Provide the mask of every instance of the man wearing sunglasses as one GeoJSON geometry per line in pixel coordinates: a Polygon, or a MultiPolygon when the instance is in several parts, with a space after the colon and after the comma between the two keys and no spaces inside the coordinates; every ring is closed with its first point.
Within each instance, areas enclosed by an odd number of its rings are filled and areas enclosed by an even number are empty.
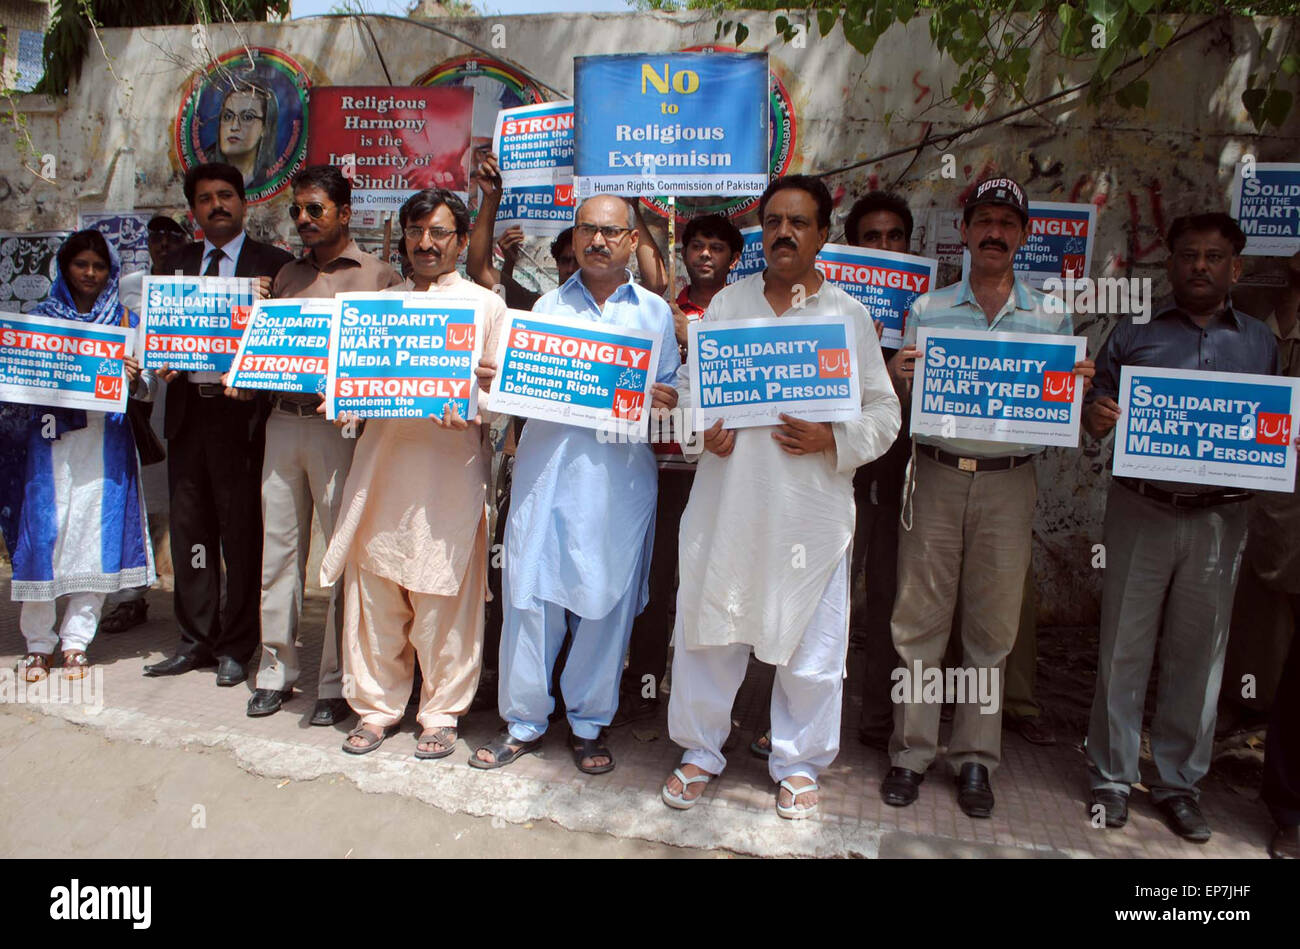
{"type": "MultiPolygon", "coordinates": [[[[503,572],[503,624],[500,654],[499,711],[508,728],[474,754],[469,764],[482,769],[498,768],[540,747],[552,708],[551,674],[567,630],[573,637],[560,682],[571,732],[570,746],[577,768],[587,774],[612,771],[615,760],[599,738],[617,710],[620,674],[633,620],[645,605],[657,490],[657,471],[650,444],[614,440],[590,429],[531,418],[525,427],[516,454],[503,572]]],[[[658,334],[661,340],[651,408],[673,408],[677,394],[670,384],[680,364],[671,313],[665,301],[633,282],[627,265],[638,243],[633,209],[624,199],[603,194],[584,201],[577,210],[573,237],[580,271],[538,301],[533,312],[575,317],[658,334]]],[[[491,375],[495,367],[485,359],[481,372],[491,375]]]]}
{"type": "MultiPolygon", "coordinates": [[[[267,447],[262,473],[263,544],[261,598],[262,659],[247,713],[253,717],[274,714],[290,696],[299,674],[298,633],[314,509],[327,545],[339,513],[358,433],[350,425],[339,429],[323,418],[321,395],[276,394],[267,424],[267,447]]],[[[338,292],[383,290],[402,284],[402,278],[389,265],[361,251],[349,233],[351,185],[338,168],[331,166],[309,166],[294,177],[290,213],[305,247],[303,255],[282,267],[272,284],[271,297],[332,297],[338,292]]],[[[340,648],[342,622],[341,585],[333,587],[327,609],[313,725],[329,726],[348,718],[352,712],[343,696],[340,648]]]]}
{"type": "MultiPolygon", "coordinates": [[[[262,527],[258,502],[266,415],[266,402],[232,395],[216,372],[164,372],[159,373],[167,383],[164,430],[167,442],[171,548],[174,552],[174,608],[181,639],[175,655],[144,668],[145,676],[175,676],[202,666],[218,665],[216,685],[230,687],[247,679],[246,666],[258,646],[258,573],[261,556],[262,527]],[[222,607],[222,567],[226,573],[222,607]]],[[[204,237],[173,254],[158,272],[221,277],[258,277],[264,295],[273,277],[292,256],[279,248],[250,239],[244,230],[245,194],[243,175],[228,163],[198,164],[185,175],[184,194],[204,237]]],[[[154,225],[150,222],[151,256],[154,225]]]]}

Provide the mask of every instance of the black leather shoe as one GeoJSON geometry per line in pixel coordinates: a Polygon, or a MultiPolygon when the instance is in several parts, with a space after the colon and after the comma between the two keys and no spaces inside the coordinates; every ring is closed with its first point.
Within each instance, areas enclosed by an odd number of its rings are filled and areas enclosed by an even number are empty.
{"type": "Polygon", "coordinates": [[[216,684],[221,687],[231,687],[247,680],[247,671],[243,664],[229,657],[223,657],[219,660],[216,684]]]}
{"type": "Polygon", "coordinates": [[[309,723],[315,726],[330,726],[344,721],[353,714],[351,708],[344,698],[332,698],[328,699],[318,699],[309,723]]]}
{"type": "Polygon", "coordinates": [[[902,807],[914,803],[919,795],[919,787],[924,779],[924,774],[900,767],[891,767],[881,785],[881,796],[883,801],[891,806],[902,807]]]}
{"type": "Polygon", "coordinates": [[[1105,826],[1109,828],[1120,828],[1126,824],[1128,817],[1128,795],[1113,789],[1094,789],[1091,794],[1091,803],[1089,807],[1089,818],[1095,817],[1095,808],[1099,805],[1104,809],[1105,826]]]}
{"type": "Polygon", "coordinates": [[[638,694],[634,696],[624,695],[621,699],[618,709],[609,727],[615,728],[639,721],[651,719],[657,716],[659,711],[659,701],[655,699],[644,699],[638,694]]]}
{"type": "Polygon", "coordinates": [[[292,695],[292,689],[276,690],[257,688],[253,693],[247,705],[247,717],[262,717],[271,715],[280,710],[282,704],[290,699],[292,695]]]}
{"type": "Polygon", "coordinates": [[[957,781],[959,805],[966,815],[973,818],[990,818],[994,805],[994,797],[989,780],[989,773],[987,767],[971,762],[962,765],[957,781]]]}
{"type": "Polygon", "coordinates": [[[175,655],[152,665],[143,666],[143,675],[150,677],[159,677],[180,675],[201,668],[216,665],[215,660],[209,657],[201,656],[175,655]]]}
{"type": "Polygon", "coordinates": [[[1161,800],[1157,805],[1163,814],[1169,827],[1178,835],[1192,842],[1199,843],[1206,843],[1211,838],[1211,829],[1203,816],[1195,799],[1188,795],[1179,795],[1161,800]]]}

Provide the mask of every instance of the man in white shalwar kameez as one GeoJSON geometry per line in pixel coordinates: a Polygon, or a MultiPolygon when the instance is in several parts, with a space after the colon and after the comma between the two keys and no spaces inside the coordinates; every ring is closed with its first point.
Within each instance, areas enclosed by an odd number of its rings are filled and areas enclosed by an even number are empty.
{"type": "MultiPolygon", "coordinates": [[[[867,310],[814,269],[814,259],[828,237],[831,198],[819,179],[791,175],[773,182],[759,203],[767,268],[718,293],[703,318],[707,322],[783,316],[848,316],[854,323],[862,414],[847,422],[819,423],[782,415],[785,425],[727,430],[718,421],[694,443],[695,452],[704,451],[680,529],[680,576],[668,721],[672,739],[685,749],[681,765],[664,785],[664,801],[682,810],[694,804],[708,779],[725,768],[722,746],[730,731],[733,700],[746,674],[750,651],[761,661],[777,666],[771,701],[772,742],[768,773],[779,784],[778,811],[785,818],[802,818],[816,807],[817,777],[838,753],[843,681],[848,638],[848,561],[855,520],[852,478],[858,467],[884,454],[899,431],[900,412],[867,310]]],[[[678,376],[679,403],[689,420],[692,395],[684,371],[678,376]]]]}

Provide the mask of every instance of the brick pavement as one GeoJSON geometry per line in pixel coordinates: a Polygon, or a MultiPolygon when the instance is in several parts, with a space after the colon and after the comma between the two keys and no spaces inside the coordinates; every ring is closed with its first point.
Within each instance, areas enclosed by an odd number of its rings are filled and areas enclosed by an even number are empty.
{"type": "MultiPolygon", "coordinates": [[[[672,812],[659,801],[659,786],[679,758],[662,718],[613,730],[608,741],[618,766],[608,775],[589,777],[577,773],[563,740],[563,725],[551,729],[544,750],[500,771],[479,772],[466,765],[471,748],[494,735],[500,723],[493,711],[471,713],[462,720],[462,740],[453,757],[425,763],[412,758],[417,727],[409,714],[400,732],[370,756],[347,756],[338,748],[348,727],[309,727],[324,599],[309,592],[303,687],[283,711],[267,718],[249,719],[243,711],[253,683],[227,689],[215,688],[213,668],[167,679],[143,678],[140,667],[169,653],[176,643],[169,593],[157,590],[150,594],[150,623],[124,634],[99,636],[90,648],[91,659],[104,670],[104,709],[49,705],[41,709],[123,737],[163,744],[224,745],[247,770],[272,777],[305,780],[342,773],[364,790],[410,796],[445,810],[521,822],[548,818],[565,827],[674,844],[768,855],[1176,857],[1262,857],[1273,826],[1259,801],[1235,792],[1211,773],[1201,801],[1215,834],[1207,846],[1195,846],[1172,835],[1144,794],[1134,792],[1129,826],[1117,831],[1091,829],[1085,812],[1086,770],[1076,734],[1063,733],[1057,747],[1038,748],[1007,732],[1003,764],[992,780],[998,801],[992,820],[971,820],[961,812],[940,760],[927,778],[916,805],[898,810],[881,803],[877,787],[889,763],[884,755],[861,745],[854,735],[860,703],[851,677],[841,754],[823,778],[821,813],[817,820],[788,823],[774,813],[774,790],[763,763],[747,747],[760,722],[771,672],[754,662],[733,712],[738,722],[726,775],[710,784],[700,805],[687,813],[672,812]]],[[[23,648],[6,572],[0,582],[0,665],[11,668],[23,648]]]]}

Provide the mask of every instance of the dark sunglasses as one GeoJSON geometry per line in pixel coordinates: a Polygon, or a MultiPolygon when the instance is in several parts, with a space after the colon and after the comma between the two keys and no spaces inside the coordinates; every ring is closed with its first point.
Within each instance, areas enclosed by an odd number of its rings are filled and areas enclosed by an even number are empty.
{"type": "Polygon", "coordinates": [[[314,220],[318,220],[326,214],[327,208],[322,204],[313,202],[302,206],[295,204],[289,205],[289,214],[292,219],[297,220],[302,212],[305,210],[309,217],[314,220]]]}

